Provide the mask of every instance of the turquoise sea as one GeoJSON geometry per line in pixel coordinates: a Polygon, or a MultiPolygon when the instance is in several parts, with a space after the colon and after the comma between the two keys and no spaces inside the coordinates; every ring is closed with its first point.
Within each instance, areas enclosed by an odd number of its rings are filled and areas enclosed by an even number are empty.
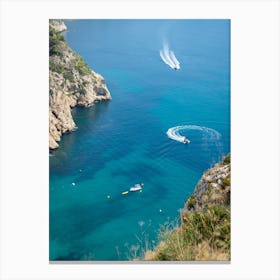
{"type": "Polygon", "coordinates": [[[66,20],[68,29],[65,35],[70,47],[82,56],[92,69],[104,76],[112,97],[112,101],[96,104],[89,108],[74,108],[72,112],[78,131],[63,135],[59,148],[50,154],[50,185],[49,189],[50,233],[50,260],[126,260],[135,258],[147,245],[151,248],[157,244],[160,225],[178,218],[180,209],[193,190],[204,171],[212,166],[230,151],[230,20],[66,20]],[[159,52],[165,42],[174,52],[182,69],[174,70],[162,61],[159,52]],[[179,132],[192,142],[187,145],[168,138],[166,132],[169,128],[181,125],[190,125],[186,129],[179,132]],[[121,195],[136,183],[144,183],[143,191],[121,195]]]}

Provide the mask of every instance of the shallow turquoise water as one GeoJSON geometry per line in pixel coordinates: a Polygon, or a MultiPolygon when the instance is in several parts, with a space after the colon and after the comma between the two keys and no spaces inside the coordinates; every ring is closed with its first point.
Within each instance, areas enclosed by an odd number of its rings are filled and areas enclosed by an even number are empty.
{"type": "Polygon", "coordinates": [[[50,155],[50,260],[123,260],[131,258],[131,246],[136,245],[141,249],[145,240],[152,246],[156,245],[159,225],[176,218],[186,199],[190,195],[203,172],[230,151],[230,24],[228,20],[179,20],[175,21],[107,20],[83,20],[81,21],[66,21],[68,28],[66,38],[72,48],[83,57],[94,70],[104,76],[113,99],[108,102],[95,105],[89,108],[74,108],[72,113],[79,129],[72,133],[64,135],[59,148],[50,155]],[[187,130],[181,133],[191,139],[191,144],[185,145],[168,138],[166,132],[169,128],[178,125],[193,125],[215,129],[222,137],[213,138],[206,130],[187,130]],[[177,71],[171,70],[160,58],[159,53],[163,40],[167,41],[181,63],[181,69],[177,71]],[[125,196],[120,194],[134,184],[144,182],[143,192],[131,193],[125,196]]]}

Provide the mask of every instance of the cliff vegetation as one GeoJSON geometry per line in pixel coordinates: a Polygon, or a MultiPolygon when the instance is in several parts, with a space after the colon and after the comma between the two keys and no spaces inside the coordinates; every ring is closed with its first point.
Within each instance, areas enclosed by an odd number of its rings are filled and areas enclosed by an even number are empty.
{"type": "Polygon", "coordinates": [[[76,127],[75,123],[72,117],[71,108],[77,106],[83,106],[87,107],[99,101],[111,99],[110,93],[105,83],[105,79],[99,74],[91,70],[87,64],[80,55],[76,54],[68,45],[64,36],[61,32],[66,30],[66,26],[62,20],[50,20],[49,25],[49,145],[50,149],[54,149],[58,147],[62,134],[68,131],[73,131],[76,127]]]}

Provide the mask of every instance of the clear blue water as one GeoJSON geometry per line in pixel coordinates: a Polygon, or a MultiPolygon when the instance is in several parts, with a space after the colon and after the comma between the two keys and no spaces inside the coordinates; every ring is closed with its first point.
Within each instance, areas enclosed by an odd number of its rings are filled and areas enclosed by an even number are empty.
{"type": "Polygon", "coordinates": [[[131,246],[142,246],[147,240],[150,247],[157,244],[157,233],[160,225],[166,221],[176,219],[185,201],[192,192],[202,173],[230,151],[230,20],[76,20],[66,22],[68,29],[66,37],[70,47],[83,56],[91,68],[104,76],[113,99],[109,102],[97,104],[89,108],[76,108],[72,111],[78,130],[62,137],[59,149],[50,154],[50,260],[125,260],[133,257],[131,246]],[[188,130],[180,132],[191,140],[190,144],[186,145],[168,138],[166,132],[169,128],[178,125],[194,125],[213,129],[222,135],[218,140],[203,130],[188,130]],[[181,69],[176,71],[164,64],[159,55],[163,40],[167,41],[181,64],[181,69]],[[145,183],[143,192],[131,193],[125,196],[120,194],[136,183],[145,183]]]}

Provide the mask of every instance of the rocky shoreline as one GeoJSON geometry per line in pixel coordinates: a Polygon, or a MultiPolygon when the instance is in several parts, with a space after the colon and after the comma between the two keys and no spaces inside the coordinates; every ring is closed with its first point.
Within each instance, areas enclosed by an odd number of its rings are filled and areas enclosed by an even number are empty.
{"type": "Polygon", "coordinates": [[[85,62],[82,57],[77,54],[70,48],[61,32],[66,30],[67,28],[62,20],[50,20],[49,25],[50,46],[49,59],[49,149],[55,149],[59,147],[58,141],[59,142],[63,133],[72,131],[77,128],[73,119],[71,112],[71,108],[78,106],[88,107],[98,101],[109,100],[111,99],[111,95],[105,83],[105,79],[99,74],[91,70],[85,62]]]}

